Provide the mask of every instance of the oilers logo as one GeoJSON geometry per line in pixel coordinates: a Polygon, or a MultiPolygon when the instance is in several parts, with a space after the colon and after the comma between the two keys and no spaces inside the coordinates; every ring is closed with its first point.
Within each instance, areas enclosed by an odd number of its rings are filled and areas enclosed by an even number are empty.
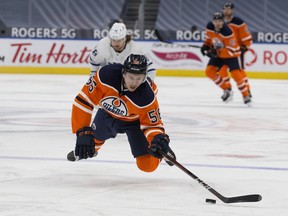
{"type": "Polygon", "coordinates": [[[107,97],[103,99],[102,99],[100,103],[103,108],[108,111],[114,114],[123,116],[127,116],[128,112],[127,110],[127,106],[124,101],[116,97],[110,96],[112,97],[107,97]]]}
{"type": "Polygon", "coordinates": [[[213,38],[212,41],[213,47],[216,49],[220,49],[224,47],[224,45],[222,41],[218,38],[213,38]]]}

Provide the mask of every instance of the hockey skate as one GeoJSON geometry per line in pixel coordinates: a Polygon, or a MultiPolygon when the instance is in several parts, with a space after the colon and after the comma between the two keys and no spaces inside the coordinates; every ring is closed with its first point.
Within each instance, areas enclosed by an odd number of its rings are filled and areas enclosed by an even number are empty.
{"type": "MultiPolygon", "coordinates": [[[[176,160],[176,156],[174,152],[173,152],[171,148],[170,147],[167,153],[167,155],[176,160]]],[[[168,160],[169,159],[164,158],[165,162],[170,166],[173,166],[174,164],[168,160]]]]}
{"type": "Polygon", "coordinates": [[[233,101],[233,91],[230,89],[225,89],[222,96],[221,97],[223,101],[223,102],[227,103],[231,101],[232,99],[233,101]]]}
{"type": "Polygon", "coordinates": [[[251,97],[250,96],[246,96],[244,97],[243,98],[244,104],[245,104],[249,107],[251,107],[252,103],[251,97]]]}

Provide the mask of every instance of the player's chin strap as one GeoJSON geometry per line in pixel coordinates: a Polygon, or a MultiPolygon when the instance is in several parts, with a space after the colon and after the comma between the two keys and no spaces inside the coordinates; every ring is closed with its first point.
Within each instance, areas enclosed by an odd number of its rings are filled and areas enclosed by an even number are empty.
{"type": "MultiPolygon", "coordinates": [[[[121,91],[119,95],[122,96],[125,90],[125,84],[124,79],[122,76],[121,85],[121,91]]],[[[126,90],[127,92],[127,89],[126,90]]]]}
{"type": "Polygon", "coordinates": [[[187,169],[173,158],[168,155],[161,150],[158,150],[158,151],[164,158],[168,160],[188,175],[195,180],[201,185],[208,190],[214,195],[218,198],[225,203],[230,203],[249,202],[257,202],[262,200],[262,196],[257,194],[248,195],[233,197],[225,197],[218,192],[210,186],[187,169]]]}

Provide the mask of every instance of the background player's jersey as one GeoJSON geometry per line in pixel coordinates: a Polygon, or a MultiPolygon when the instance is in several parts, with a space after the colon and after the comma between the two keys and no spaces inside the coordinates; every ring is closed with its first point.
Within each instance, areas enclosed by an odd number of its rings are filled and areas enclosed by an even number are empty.
{"type": "Polygon", "coordinates": [[[221,32],[216,32],[214,26],[212,22],[207,23],[206,32],[206,38],[204,42],[205,45],[212,46],[218,50],[220,59],[221,58],[231,58],[240,56],[240,48],[238,44],[234,34],[231,28],[229,28],[227,24],[224,23],[223,28],[219,31],[221,32]]]}
{"type": "Polygon", "coordinates": [[[233,31],[237,40],[237,41],[240,46],[242,45],[246,45],[244,46],[250,47],[252,43],[252,38],[251,33],[250,33],[246,24],[243,20],[237,17],[233,17],[232,19],[228,24],[230,28],[232,28],[233,31]]]}
{"type": "MultiPolygon", "coordinates": [[[[109,64],[113,64],[118,63],[123,64],[127,57],[131,54],[136,54],[145,55],[141,47],[132,41],[129,41],[125,46],[124,50],[120,52],[116,52],[112,46],[111,47],[111,42],[109,37],[104,37],[106,38],[101,39],[96,46],[92,52],[90,56],[91,74],[92,75],[93,75],[102,67],[109,64]]],[[[154,80],[156,72],[156,68],[155,70],[153,63],[146,57],[148,60],[148,67],[147,72],[149,77],[154,80]]]]}
{"type": "Polygon", "coordinates": [[[73,104],[72,115],[72,130],[74,134],[79,129],[85,126],[90,126],[93,108],[97,105],[104,109],[108,113],[115,118],[125,121],[134,121],[139,120],[141,129],[142,129],[149,143],[150,143],[154,136],[165,131],[163,125],[160,115],[159,107],[156,95],[157,91],[157,85],[148,77],[146,81],[141,84],[133,93],[124,88],[123,82],[122,69],[122,64],[115,64],[102,67],[95,75],[94,77],[91,76],[75,99],[73,104]]]}

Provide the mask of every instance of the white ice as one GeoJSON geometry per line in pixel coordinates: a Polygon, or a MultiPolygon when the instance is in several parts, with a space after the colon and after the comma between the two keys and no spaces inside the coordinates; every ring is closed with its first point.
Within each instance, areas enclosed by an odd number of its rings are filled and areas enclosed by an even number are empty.
{"type": "Polygon", "coordinates": [[[106,142],[96,158],[85,161],[73,162],[66,161],[66,154],[75,147],[75,135],[71,133],[70,124],[71,107],[75,96],[89,76],[63,75],[9,75],[1,74],[0,82],[0,216],[69,216],[73,215],[90,216],[133,216],[137,215],[194,216],[271,216],[288,216],[288,81],[280,80],[250,80],[254,103],[252,108],[246,108],[234,84],[235,99],[227,105],[220,101],[221,92],[208,78],[191,78],[159,77],[155,78],[159,88],[158,97],[161,109],[162,117],[171,140],[171,146],[177,155],[177,160],[224,196],[235,196],[251,194],[261,194],[263,198],[262,202],[248,203],[225,204],[190,177],[176,167],[168,167],[164,161],[154,173],[144,173],[137,169],[125,135],[121,135],[106,142]],[[205,198],[216,199],[216,204],[205,204],[205,198]]]}

